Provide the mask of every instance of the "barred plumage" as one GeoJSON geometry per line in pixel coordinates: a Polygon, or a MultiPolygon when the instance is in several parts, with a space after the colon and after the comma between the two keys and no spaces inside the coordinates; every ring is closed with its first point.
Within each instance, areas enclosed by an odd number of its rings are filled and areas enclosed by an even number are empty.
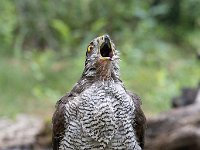
{"type": "Polygon", "coordinates": [[[87,56],[85,64],[85,69],[81,78],[77,84],[74,87],[71,92],[67,94],[58,102],[56,111],[53,118],[53,144],[54,150],[58,149],[63,150],[73,149],[80,150],[102,150],[107,150],[114,149],[118,150],[122,149],[133,150],[139,150],[143,148],[144,143],[143,138],[144,136],[145,118],[140,108],[140,102],[138,97],[134,94],[127,92],[119,78],[118,54],[113,44],[108,36],[104,35],[95,39],[89,45],[94,47],[92,51],[87,52],[87,56]]]}

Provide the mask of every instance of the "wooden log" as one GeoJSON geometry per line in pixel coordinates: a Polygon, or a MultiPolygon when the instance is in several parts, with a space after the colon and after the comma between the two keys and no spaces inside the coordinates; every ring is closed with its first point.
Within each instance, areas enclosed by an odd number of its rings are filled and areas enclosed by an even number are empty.
{"type": "Polygon", "coordinates": [[[15,120],[13,120],[2,118],[0,120],[0,149],[2,150],[21,149],[26,150],[30,149],[34,149],[35,145],[37,142],[36,136],[43,130],[44,126],[44,124],[42,120],[38,118],[25,115],[19,115],[21,116],[17,116],[15,120]]]}
{"type": "Polygon", "coordinates": [[[177,109],[173,109],[167,112],[163,113],[158,116],[149,118],[147,120],[146,140],[145,149],[148,150],[200,150],[200,103],[198,102],[191,105],[190,105],[186,107],[182,107],[177,109]]]}

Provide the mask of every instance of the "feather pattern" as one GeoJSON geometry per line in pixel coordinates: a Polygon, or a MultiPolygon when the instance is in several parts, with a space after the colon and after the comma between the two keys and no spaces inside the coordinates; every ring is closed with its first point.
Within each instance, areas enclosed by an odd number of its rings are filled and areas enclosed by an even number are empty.
{"type": "Polygon", "coordinates": [[[73,99],[64,104],[64,108],[63,112],[64,118],[64,128],[63,137],[60,142],[59,149],[63,150],[66,149],[126,149],[137,150],[141,149],[137,140],[136,135],[133,124],[135,117],[134,113],[135,109],[135,105],[133,100],[127,93],[122,84],[116,83],[112,81],[96,82],[93,84],[78,96],[73,97],[73,99]]]}
{"type": "MultiPolygon", "coordinates": [[[[70,93],[68,93],[58,101],[56,109],[53,118],[53,149],[56,150],[109,150],[141,150],[144,146],[145,117],[140,107],[140,98],[135,94],[128,92],[124,87],[122,82],[119,78],[119,71],[118,60],[114,60],[112,63],[102,60],[95,62],[91,62],[86,59],[85,68],[81,78],[74,87],[70,93]]],[[[96,60],[97,58],[93,59],[95,55],[90,54],[90,59],[96,60]]]]}

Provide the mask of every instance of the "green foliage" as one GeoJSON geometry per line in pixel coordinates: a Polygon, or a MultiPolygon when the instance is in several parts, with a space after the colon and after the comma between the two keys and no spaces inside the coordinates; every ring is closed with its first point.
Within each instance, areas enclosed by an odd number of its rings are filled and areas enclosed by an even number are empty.
{"type": "Polygon", "coordinates": [[[177,49],[173,48],[165,53],[158,53],[141,55],[138,61],[138,54],[131,59],[127,59],[133,61],[128,61],[124,57],[124,61],[122,63],[122,77],[124,80],[126,85],[131,89],[132,89],[141,96],[143,103],[144,110],[150,114],[158,113],[158,112],[166,110],[170,108],[170,102],[171,98],[178,95],[182,87],[197,87],[199,79],[200,72],[199,68],[200,62],[196,61],[194,55],[187,57],[189,56],[180,57],[181,54],[177,53],[177,49]]]}
{"type": "Polygon", "coordinates": [[[52,112],[53,107],[60,96],[71,89],[73,85],[79,78],[84,66],[84,60],[85,50],[90,40],[99,35],[106,33],[110,34],[121,54],[122,61],[121,66],[122,78],[128,88],[133,90],[141,96],[143,100],[143,106],[146,112],[152,114],[167,110],[170,106],[170,99],[177,94],[182,86],[195,86],[199,81],[199,63],[196,59],[195,53],[200,49],[199,41],[200,37],[199,22],[200,18],[199,13],[200,9],[199,0],[151,0],[147,1],[129,0],[124,1],[120,0],[103,0],[99,1],[91,0],[63,0],[59,1],[53,0],[18,0],[12,1],[2,0],[0,3],[0,59],[0,115],[14,115],[19,112],[40,113],[47,113],[52,112]]]}
{"type": "Polygon", "coordinates": [[[1,52],[6,53],[6,50],[7,52],[10,47],[11,49],[12,41],[13,43],[15,37],[14,36],[13,34],[15,26],[16,26],[16,20],[15,7],[11,1],[3,0],[0,3],[0,41],[1,45],[0,50],[1,52]]]}
{"type": "Polygon", "coordinates": [[[188,1],[172,0],[167,1],[163,0],[139,1],[135,0],[120,1],[110,0],[95,1],[93,0],[82,1],[78,0],[70,1],[72,0],[63,0],[59,2],[52,0],[40,1],[42,0],[29,0],[7,1],[3,0],[1,3],[0,27],[1,27],[0,33],[2,36],[1,41],[8,48],[14,45],[15,53],[23,49],[28,50],[35,49],[42,50],[50,48],[50,49],[59,50],[65,49],[65,47],[69,47],[69,53],[74,54],[74,50],[70,49],[75,49],[85,40],[86,36],[91,37],[108,32],[109,33],[118,39],[118,35],[124,35],[129,31],[137,36],[138,36],[144,32],[149,31],[149,27],[154,28],[161,28],[160,23],[167,26],[169,32],[164,34],[172,35],[171,38],[175,35],[180,36],[177,38],[184,37],[182,34],[186,28],[194,27],[199,28],[199,1],[197,0],[188,1]],[[145,30],[141,33],[135,34],[137,30],[141,28],[145,30]]]}

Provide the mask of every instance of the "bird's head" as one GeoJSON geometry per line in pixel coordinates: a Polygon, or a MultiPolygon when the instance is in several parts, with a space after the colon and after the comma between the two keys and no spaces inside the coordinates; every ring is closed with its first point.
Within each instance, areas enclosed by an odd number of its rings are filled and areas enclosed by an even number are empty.
{"type": "Polygon", "coordinates": [[[112,78],[119,78],[119,68],[118,64],[119,56],[118,52],[116,49],[114,44],[108,35],[104,35],[96,38],[91,41],[87,48],[86,56],[85,67],[83,74],[83,76],[97,78],[95,79],[106,80],[112,78]]]}

